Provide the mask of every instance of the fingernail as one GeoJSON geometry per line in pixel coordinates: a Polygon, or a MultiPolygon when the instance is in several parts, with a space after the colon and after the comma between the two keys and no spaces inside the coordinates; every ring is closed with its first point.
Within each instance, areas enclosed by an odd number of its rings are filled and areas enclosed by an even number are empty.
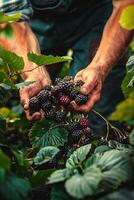
{"type": "Polygon", "coordinates": [[[84,87],[81,89],[83,93],[88,93],[87,89],[84,87]]]}
{"type": "Polygon", "coordinates": [[[28,108],[28,104],[24,104],[24,109],[27,110],[28,108]]]}

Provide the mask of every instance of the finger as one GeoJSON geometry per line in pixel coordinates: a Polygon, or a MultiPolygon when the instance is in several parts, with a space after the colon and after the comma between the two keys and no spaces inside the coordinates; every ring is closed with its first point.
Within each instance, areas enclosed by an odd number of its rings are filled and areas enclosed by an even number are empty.
{"type": "Polygon", "coordinates": [[[42,116],[40,112],[37,112],[32,115],[30,115],[29,111],[25,111],[26,118],[30,121],[33,121],[31,122],[36,121],[37,121],[41,120],[42,116]]]}
{"type": "Polygon", "coordinates": [[[74,81],[81,80],[82,78],[82,73],[83,69],[82,71],[78,72],[74,78],[74,81]]]}
{"type": "Polygon", "coordinates": [[[92,79],[94,78],[90,76],[88,79],[81,88],[81,92],[86,95],[92,92],[96,86],[97,84],[97,79],[96,78],[92,79]]]}
{"type": "Polygon", "coordinates": [[[24,110],[28,110],[29,108],[29,95],[27,89],[26,89],[22,88],[24,89],[20,89],[19,94],[20,92],[20,102],[24,109],[24,110]]]}

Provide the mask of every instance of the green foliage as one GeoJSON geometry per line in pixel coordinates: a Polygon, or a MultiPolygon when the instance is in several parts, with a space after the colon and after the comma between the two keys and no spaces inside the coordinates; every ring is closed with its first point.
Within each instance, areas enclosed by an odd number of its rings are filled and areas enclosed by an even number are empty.
{"type": "Polygon", "coordinates": [[[100,169],[95,166],[91,166],[84,171],[83,175],[77,174],[73,176],[69,179],[66,181],[65,186],[66,190],[71,196],[76,198],[78,199],[82,199],[86,196],[88,195],[92,195],[96,193],[101,179],[101,173],[100,169]]]}
{"type": "Polygon", "coordinates": [[[91,144],[87,145],[84,145],[86,146],[81,147],[75,151],[73,153],[67,161],[66,164],[66,168],[76,168],[80,166],[81,166],[82,163],[86,158],[91,148],[91,144]]]}
{"type": "Polygon", "coordinates": [[[41,65],[50,65],[52,64],[64,62],[72,60],[72,58],[68,56],[61,56],[63,57],[48,55],[49,56],[45,55],[37,55],[33,53],[29,53],[28,55],[28,59],[33,62],[40,66],[41,65]]]}
{"type": "Polygon", "coordinates": [[[0,57],[3,61],[3,62],[7,64],[11,72],[15,72],[19,70],[22,70],[24,67],[24,62],[22,57],[18,56],[14,53],[5,49],[1,46],[0,47],[0,57]]]}
{"type": "Polygon", "coordinates": [[[134,91],[131,93],[130,93],[129,97],[122,102],[118,105],[117,105],[116,109],[111,115],[109,118],[111,120],[122,122],[127,122],[131,124],[132,122],[133,124],[134,116],[134,91]]]}
{"type": "Polygon", "coordinates": [[[130,5],[126,7],[123,11],[121,15],[120,21],[119,21],[122,27],[128,30],[130,30],[134,29],[134,6],[132,5],[130,5]]]}
{"type": "Polygon", "coordinates": [[[4,168],[2,169],[9,171],[11,167],[11,161],[9,157],[0,150],[0,168],[4,168]]]}
{"type": "Polygon", "coordinates": [[[18,21],[21,17],[21,13],[17,13],[9,16],[10,15],[6,15],[2,12],[0,12],[0,21],[1,25],[3,23],[12,23],[18,21]]]}
{"type": "Polygon", "coordinates": [[[130,144],[134,146],[134,128],[130,134],[129,138],[130,142],[130,144]]]}
{"type": "Polygon", "coordinates": [[[71,197],[71,200],[73,200],[72,197],[68,196],[62,184],[56,184],[58,185],[54,185],[52,189],[51,196],[51,200],[61,200],[59,199],[66,200],[70,200],[71,197]]]}
{"type": "Polygon", "coordinates": [[[36,164],[37,165],[45,163],[51,160],[59,151],[60,150],[56,147],[52,146],[49,146],[42,148],[37,154],[34,159],[33,161],[35,165],[36,164]]]}
{"type": "Polygon", "coordinates": [[[35,123],[31,129],[30,132],[30,137],[33,147],[42,148],[48,146],[62,146],[64,143],[66,139],[67,135],[67,131],[63,128],[50,128],[51,124],[47,120],[43,120],[43,121],[35,123]]]}
{"type": "Polygon", "coordinates": [[[27,180],[25,180],[14,175],[9,175],[9,177],[8,175],[4,181],[0,183],[0,193],[3,198],[7,200],[12,200],[16,199],[17,200],[24,200],[28,199],[28,194],[30,190],[31,187],[30,186],[27,180]]]}

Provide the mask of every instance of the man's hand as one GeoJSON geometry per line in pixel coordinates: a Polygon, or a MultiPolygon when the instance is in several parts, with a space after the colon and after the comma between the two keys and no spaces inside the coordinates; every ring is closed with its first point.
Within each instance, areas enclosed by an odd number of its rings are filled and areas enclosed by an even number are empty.
{"type": "Polygon", "coordinates": [[[36,95],[43,89],[45,85],[47,85],[51,84],[51,81],[48,76],[44,76],[44,74],[40,74],[35,76],[35,74],[30,74],[30,76],[24,81],[35,81],[35,82],[24,88],[20,89],[20,101],[24,109],[24,111],[28,120],[31,121],[41,120],[43,117],[43,113],[41,112],[37,112],[32,115],[32,116],[30,115],[29,106],[29,102],[30,98],[36,95]]]}
{"type": "Polygon", "coordinates": [[[90,66],[81,71],[76,74],[75,80],[81,80],[85,83],[81,88],[81,92],[86,95],[88,94],[89,95],[89,99],[87,103],[85,105],[79,106],[74,102],[72,102],[72,104],[73,108],[77,111],[85,112],[89,112],[97,101],[100,99],[102,86],[103,79],[103,75],[101,74],[100,69],[96,67],[96,68],[92,66],[90,68],[90,66]]]}

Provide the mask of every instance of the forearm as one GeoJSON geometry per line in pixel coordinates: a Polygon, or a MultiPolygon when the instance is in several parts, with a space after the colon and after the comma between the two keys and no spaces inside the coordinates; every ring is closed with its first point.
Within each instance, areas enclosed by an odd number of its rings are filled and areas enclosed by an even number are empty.
{"type": "Polygon", "coordinates": [[[120,16],[122,11],[126,6],[134,4],[134,0],[126,0],[119,1],[121,0],[118,0],[114,1],[114,7],[112,15],[108,21],[104,29],[104,30],[101,42],[97,52],[90,66],[95,66],[100,68],[102,74],[105,76],[116,62],[117,62],[125,51],[131,40],[133,36],[134,32],[134,31],[129,31],[122,28],[119,23],[120,16]]]}
{"type": "MultiPolygon", "coordinates": [[[[0,44],[5,48],[11,51],[16,53],[18,55],[23,57],[25,64],[25,66],[21,73],[22,77],[24,80],[32,78],[33,79],[37,77],[39,78],[39,79],[43,77],[43,76],[48,78],[49,80],[49,76],[45,68],[43,67],[38,67],[34,64],[29,61],[27,57],[27,53],[31,51],[37,54],[41,53],[40,52],[40,50],[38,42],[35,36],[31,30],[27,22],[16,22],[18,23],[13,23],[11,26],[13,30],[13,34],[14,33],[12,38],[7,38],[0,36],[0,44]]],[[[2,24],[1,27],[3,26],[2,24]]]]}

